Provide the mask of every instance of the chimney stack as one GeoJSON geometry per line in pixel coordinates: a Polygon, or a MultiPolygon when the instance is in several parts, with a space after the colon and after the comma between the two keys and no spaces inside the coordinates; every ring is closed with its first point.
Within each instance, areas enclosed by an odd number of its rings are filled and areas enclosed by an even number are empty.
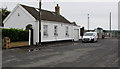
{"type": "Polygon", "coordinates": [[[58,4],[57,5],[56,7],[55,5],[55,13],[59,15],[60,15],[60,8],[58,4]]]}

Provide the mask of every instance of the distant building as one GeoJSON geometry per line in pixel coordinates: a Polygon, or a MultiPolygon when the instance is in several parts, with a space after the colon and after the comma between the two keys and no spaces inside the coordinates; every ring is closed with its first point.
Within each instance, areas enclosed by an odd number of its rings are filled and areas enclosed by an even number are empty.
{"type": "Polygon", "coordinates": [[[102,28],[99,27],[93,30],[98,33],[98,38],[102,38],[102,37],[104,33],[102,28]]]}
{"type": "MultiPolygon", "coordinates": [[[[43,10],[42,8],[41,13],[41,42],[49,42],[54,41],[69,40],[73,40],[78,41],[80,37],[80,26],[78,26],[75,24],[73,24],[60,14],[60,8],[58,4],[57,5],[55,8],[55,12],[50,11],[46,10],[43,10]]],[[[3,22],[4,23],[4,27],[11,28],[22,29],[26,29],[26,26],[31,25],[33,29],[33,41],[35,45],[37,41],[38,43],[39,41],[39,12],[38,12],[39,10],[33,7],[28,6],[20,4],[18,4],[14,9],[3,22]]]]}

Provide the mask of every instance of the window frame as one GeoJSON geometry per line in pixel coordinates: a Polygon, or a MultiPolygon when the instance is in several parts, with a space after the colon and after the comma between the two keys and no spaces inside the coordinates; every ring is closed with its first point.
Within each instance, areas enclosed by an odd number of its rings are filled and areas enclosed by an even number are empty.
{"type": "Polygon", "coordinates": [[[48,37],[48,25],[43,25],[43,37],[48,37]],[[46,27],[45,28],[45,26],[46,26],[46,27]]]}
{"type": "Polygon", "coordinates": [[[67,25],[65,28],[65,36],[69,37],[69,27],[67,25]]]}
{"type": "Polygon", "coordinates": [[[56,24],[54,27],[54,36],[58,36],[58,26],[56,24]]]}

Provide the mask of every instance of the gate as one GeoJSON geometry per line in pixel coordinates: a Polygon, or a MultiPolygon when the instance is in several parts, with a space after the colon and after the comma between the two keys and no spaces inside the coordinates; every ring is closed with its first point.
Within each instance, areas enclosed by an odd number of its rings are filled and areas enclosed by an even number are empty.
{"type": "Polygon", "coordinates": [[[79,41],[79,29],[74,29],[74,41],[79,41]]]}

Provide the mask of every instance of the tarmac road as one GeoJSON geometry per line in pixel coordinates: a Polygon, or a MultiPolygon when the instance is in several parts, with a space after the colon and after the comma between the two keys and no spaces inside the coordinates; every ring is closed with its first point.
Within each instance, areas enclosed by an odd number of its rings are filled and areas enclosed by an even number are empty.
{"type": "Polygon", "coordinates": [[[33,51],[29,51],[29,49],[20,49],[18,48],[6,50],[3,51],[2,62],[2,66],[5,67],[118,67],[118,39],[114,38],[109,38],[105,39],[99,39],[97,43],[81,43],[81,41],[77,42],[70,42],[66,44],[63,43],[61,44],[44,47],[43,48],[43,49],[33,51]]]}

